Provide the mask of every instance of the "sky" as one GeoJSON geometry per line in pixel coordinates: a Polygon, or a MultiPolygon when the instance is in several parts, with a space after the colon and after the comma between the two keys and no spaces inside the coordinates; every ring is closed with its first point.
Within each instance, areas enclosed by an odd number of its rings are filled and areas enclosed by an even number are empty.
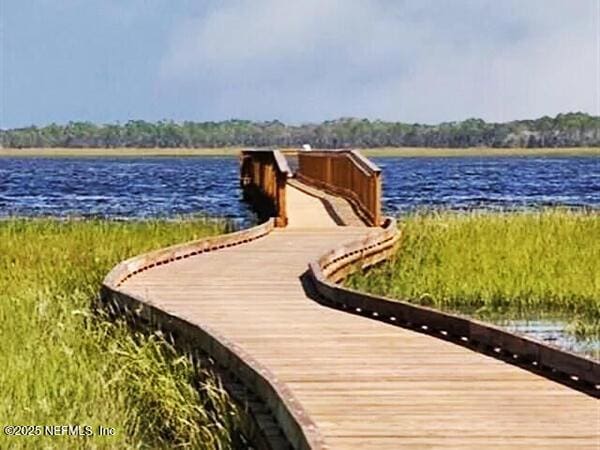
{"type": "Polygon", "coordinates": [[[407,122],[435,123],[478,117],[490,121],[505,121],[575,111],[600,115],[600,0],[86,0],[0,0],[0,128],[78,121],[109,123],[136,120],[214,121],[227,119],[280,120],[289,123],[317,122],[343,117],[356,117],[407,122]]]}

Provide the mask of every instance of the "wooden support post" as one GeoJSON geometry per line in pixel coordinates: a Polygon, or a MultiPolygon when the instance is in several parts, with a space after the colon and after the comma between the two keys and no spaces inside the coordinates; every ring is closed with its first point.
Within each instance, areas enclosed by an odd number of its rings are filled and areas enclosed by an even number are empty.
{"type": "Polygon", "coordinates": [[[240,174],[244,198],[250,201],[263,219],[274,217],[276,226],[283,227],[287,226],[286,195],[286,186],[290,170],[284,156],[277,150],[247,150],[242,152],[240,174]]]}

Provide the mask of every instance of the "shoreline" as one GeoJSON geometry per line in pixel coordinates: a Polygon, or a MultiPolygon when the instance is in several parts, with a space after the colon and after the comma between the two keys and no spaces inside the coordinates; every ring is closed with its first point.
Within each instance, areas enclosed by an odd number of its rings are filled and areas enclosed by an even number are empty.
{"type": "MultiPolygon", "coordinates": [[[[237,157],[243,147],[197,148],[132,148],[124,147],[119,148],[0,148],[0,157],[38,157],[61,158],[105,158],[170,157],[237,157]]],[[[441,148],[415,147],[383,147],[381,148],[358,148],[366,157],[403,157],[410,158],[427,157],[431,158],[436,157],[564,157],[577,156],[600,157],[600,147],[550,148],[441,148]]],[[[297,148],[280,148],[284,153],[293,152],[297,148]]]]}
{"type": "Polygon", "coordinates": [[[579,156],[600,157],[600,147],[545,148],[489,148],[485,147],[463,148],[397,147],[383,147],[381,148],[358,149],[366,156],[371,157],[405,157],[409,158],[428,157],[524,157],[560,156],[562,157],[575,156],[579,156]]]}

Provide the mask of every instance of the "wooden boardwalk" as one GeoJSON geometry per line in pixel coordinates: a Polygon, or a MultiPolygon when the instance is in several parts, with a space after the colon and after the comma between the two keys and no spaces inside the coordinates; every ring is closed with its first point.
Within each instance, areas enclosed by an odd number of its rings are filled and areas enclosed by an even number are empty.
{"type": "MultiPolygon", "coordinates": [[[[348,218],[355,226],[338,226],[325,202],[302,191],[295,180],[286,190],[287,225],[250,242],[162,264],[131,276],[120,285],[119,290],[200,328],[216,330],[231,343],[268,369],[277,382],[285,386],[307,414],[324,448],[341,449],[455,448],[459,449],[508,448],[536,449],[551,448],[600,450],[600,402],[592,397],[499,360],[430,336],[323,306],[308,295],[301,278],[307,270],[307,263],[318,258],[330,249],[351,240],[368,236],[375,229],[363,226],[353,217],[348,218]]],[[[348,216],[350,208],[337,208],[339,216],[348,216]]]]}

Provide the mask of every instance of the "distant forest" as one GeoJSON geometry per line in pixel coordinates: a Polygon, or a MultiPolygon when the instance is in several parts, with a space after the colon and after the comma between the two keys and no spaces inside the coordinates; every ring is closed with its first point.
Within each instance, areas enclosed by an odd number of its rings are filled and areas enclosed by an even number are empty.
{"type": "Polygon", "coordinates": [[[125,123],[99,125],[87,122],[70,122],[65,125],[52,124],[44,127],[32,126],[18,129],[0,130],[0,143],[7,148],[44,147],[83,147],[104,148],[121,147],[214,147],[237,146],[262,147],[297,147],[307,143],[317,148],[372,147],[532,147],[571,147],[600,146],[600,117],[581,113],[569,113],[532,120],[522,120],[503,123],[488,123],[479,119],[443,123],[438,125],[410,124],[397,122],[371,121],[364,119],[346,118],[315,124],[287,125],[278,121],[258,122],[242,120],[231,120],[219,122],[184,122],[162,121],[154,123],[136,120],[125,123]]]}

